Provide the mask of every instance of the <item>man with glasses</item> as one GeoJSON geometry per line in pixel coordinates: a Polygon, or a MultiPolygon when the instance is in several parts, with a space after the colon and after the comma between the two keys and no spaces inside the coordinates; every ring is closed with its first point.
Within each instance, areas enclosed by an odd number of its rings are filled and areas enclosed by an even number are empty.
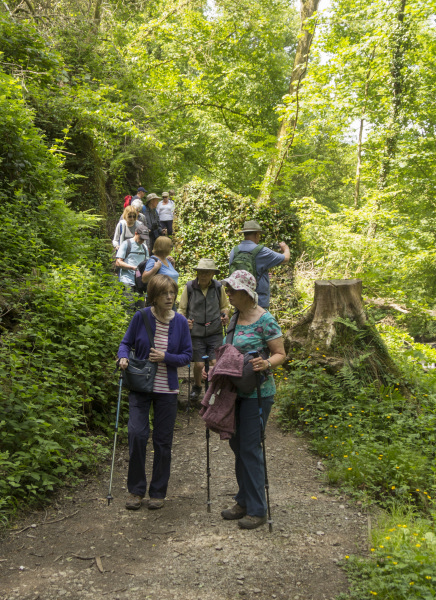
{"type": "Polygon", "coordinates": [[[194,403],[198,403],[202,389],[202,371],[204,364],[201,358],[207,354],[210,358],[210,365],[215,364],[215,349],[223,343],[223,327],[229,322],[228,315],[230,304],[223,287],[214,277],[218,270],[214,260],[205,258],[200,260],[196,268],[197,272],[197,278],[187,283],[182,293],[178,312],[184,315],[188,320],[192,340],[194,367],[194,385],[189,399],[194,403]]]}
{"type": "Polygon", "coordinates": [[[135,275],[138,265],[142,262],[148,259],[149,255],[148,249],[145,242],[148,238],[148,228],[141,224],[137,224],[133,239],[129,239],[124,241],[119,248],[116,254],[116,266],[120,268],[119,281],[124,284],[125,292],[126,297],[132,302],[131,307],[133,310],[144,305],[141,295],[135,293],[135,275]]]}

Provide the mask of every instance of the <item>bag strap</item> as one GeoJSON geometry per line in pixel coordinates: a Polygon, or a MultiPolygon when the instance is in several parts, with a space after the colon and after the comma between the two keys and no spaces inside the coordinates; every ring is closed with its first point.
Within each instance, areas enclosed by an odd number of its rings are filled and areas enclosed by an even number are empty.
{"type": "Polygon", "coordinates": [[[150,348],[154,347],[154,336],[152,332],[150,323],[148,317],[146,308],[140,310],[146,330],[150,345],[150,348]]]}
{"type": "Polygon", "coordinates": [[[233,344],[233,339],[236,326],[239,316],[239,311],[236,311],[232,317],[230,321],[229,325],[227,329],[226,339],[226,343],[233,344]]]}
{"type": "Polygon", "coordinates": [[[131,252],[131,241],[129,238],[127,241],[126,252],[126,254],[124,258],[125,261],[131,252]]]}

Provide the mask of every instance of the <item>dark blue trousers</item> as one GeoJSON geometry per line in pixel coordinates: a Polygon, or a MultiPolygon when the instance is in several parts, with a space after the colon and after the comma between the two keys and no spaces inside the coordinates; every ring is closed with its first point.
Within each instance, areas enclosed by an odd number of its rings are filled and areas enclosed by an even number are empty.
{"type": "Polygon", "coordinates": [[[149,497],[154,498],[165,498],[170,475],[171,453],[174,427],[177,413],[177,394],[147,393],[129,392],[129,412],[128,431],[129,451],[130,455],[127,484],[129,493],[144,497],[147,490],[147,482],[145,472],[146,448],[150,431],[149,416],[151,404],[153,406],[153,430],[152,437],[154,453],[152,476],[149,488],[149,497]]]}
{"type": "MultiPolygon", "coordinates": [[[[236,401],[236,430],[229,443],[235,455],[235,472],[239,490],[235,497],[236,502],[241,506],[246,507],[248,515],[263,517],[267,512],[267,506],[265,492],[264,460],[261,442],[261,435],[259,410],[257,398],[246,398],[238,397],[236,401]]],[[[262,406],[263,420],[265,427],[273,402],[273,396],[262,398],[262,406]]]]}

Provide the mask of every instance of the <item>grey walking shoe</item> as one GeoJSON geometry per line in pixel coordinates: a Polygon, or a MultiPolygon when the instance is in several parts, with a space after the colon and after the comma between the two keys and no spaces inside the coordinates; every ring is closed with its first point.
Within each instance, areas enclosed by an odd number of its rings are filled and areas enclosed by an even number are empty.
{"type": "Polygon", "coordinates": [[[154,510],[163,508],[164,504],[164,500],[159,498],[150,498],[148,504],[148,509],[150,510],[154,510]]]}
{"type": "Polygon", "coordinates": [[[221,512],[221,515],[224,519],[229,520],[233,520],[240,519],[246,515],[246,507],[243,507],[237,503],[232,507],[221,512]]]}
{"type": "Polygon", "coordinates": [[[142,497],[141,496],[130,493],[128,498],[126,502],[125,508],[128,510],[136,510],[140,509],[142,501],[142,497]]]}
{"type": "Polygon", "coordinates": [[[267,517],[266,515],[262,517],[258,516],[245,515],[243,518],[238,521],[239,527],[243,529],[254,529],[266,523],[267,521],[267,517]]]}
{"type": "Polygon", "coordinates": [[[202,391],[202,387],[194,384],[190,393],[190,398],[191,402],[195,402],[198,400],[200,396],[202,391]]]}

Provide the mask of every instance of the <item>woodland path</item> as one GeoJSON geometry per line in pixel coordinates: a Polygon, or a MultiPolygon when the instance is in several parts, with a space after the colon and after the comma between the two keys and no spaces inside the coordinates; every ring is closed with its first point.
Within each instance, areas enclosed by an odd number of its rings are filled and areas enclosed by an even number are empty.
{"type": "MultiPolygon", "coordinates": [[[[180,410],[174,441],[172,471],[167,500],[162,510],[148,511],[145,501],[140,511],[126,511],[124,507],[128,452],[125,446],[118,446],[112,493],[115,499],[109,507],[106,500],[110,464],[103,465],[99,476],[89,477],[77,488],[63,490],[47,510],[31,513],[0,541],[0,600],[17,600],[227,600],[242,599],[319,600],[330,599],[347,590],[347,580],[338,563],[347,555],[367,553],[367,517],[359,507],[337,492],[326,490],[317,470],[317,458],[311,455],[303,438],[281,432],[272,418],[268,424],[266,441],[273,524],[273,533],[265,526],[253,531],[240,531],[236,522],[221,520],[220,511],[231,504],[235,488],[232,457],[228,444],[211,433],[211,513],[206,512],[206,462],[204,425],[197,414],[192,415],[188,426],[186,414],[180,410]]],[[[181,401],[186,395],[186,389],[182,388],[181,401]]]]}

